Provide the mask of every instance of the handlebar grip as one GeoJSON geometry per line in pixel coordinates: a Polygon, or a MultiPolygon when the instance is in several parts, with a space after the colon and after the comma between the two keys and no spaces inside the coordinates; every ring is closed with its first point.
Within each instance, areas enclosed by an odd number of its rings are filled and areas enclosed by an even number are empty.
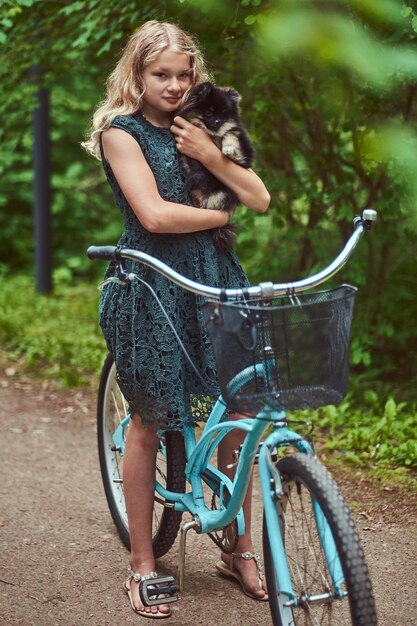
{"type": "Polygon", "coordinates": [[[355,229],[358,224],[362,224],[365,230],[370,230],[373,222],[377,220],[377,212],[372,209],[363,209],[362,215],[358,215],[354,218],[353,222],[355,229]]]}
{"type": "Polygon", "coordinates": [[[87,250],[87,255],[90,260],[106,260],[110,261],[116,258],[115,252],[116,250],[116,246],[90,246],[87,250]]]}

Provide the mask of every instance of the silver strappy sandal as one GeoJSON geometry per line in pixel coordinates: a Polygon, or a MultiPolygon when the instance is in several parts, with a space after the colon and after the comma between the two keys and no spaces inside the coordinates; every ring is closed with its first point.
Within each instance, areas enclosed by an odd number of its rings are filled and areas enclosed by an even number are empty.
{"type": "Polygon", "coordinates": [[[262,582],[264,578],[263,568],[260,557],[258,554],[247,551],[242,553],[232,553],[230,564],[228,564],[221,560],[216,563],[215,567],[221,574],[227,577],[231,577],[238,581],[245,595],[259,601],[268,601],[268,597],[267,592],[262,598],[256,595],[245,587],[243,578],[240,572],[234,569],[234,558],[242,558],[246,560],[255,560],[257,568],[259,588],[263,590],[262,582]]]}

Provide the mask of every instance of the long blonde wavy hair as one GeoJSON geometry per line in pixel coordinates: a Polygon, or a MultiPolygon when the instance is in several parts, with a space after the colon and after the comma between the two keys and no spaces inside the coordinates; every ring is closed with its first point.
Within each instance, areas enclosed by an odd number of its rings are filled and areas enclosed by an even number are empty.
{"type": "Polygon", "coordinates": [[[170,48],[177,53],[184,53],[189,56],[192,73],[192,84],[194,85],[209,79],[204,60],[195,41],[190,35],[174,24],[153,20],[145,23],[131,36],[125,48],[119,61],[107,81],[107,92],[106,97],[94,114],[88,139],[80,145],[97,159],[101,160],[99,141],[99,133],[108,128],[115,116],[133,114],[142,109],[145,90],[142,80],[143,69],[157,58],[165,49],[170,48]]]}

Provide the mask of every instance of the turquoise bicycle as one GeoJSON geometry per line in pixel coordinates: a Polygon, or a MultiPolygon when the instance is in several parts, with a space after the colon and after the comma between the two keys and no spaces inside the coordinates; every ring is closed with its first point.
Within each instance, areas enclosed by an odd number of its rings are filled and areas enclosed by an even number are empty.
{"type": "MultiPolygon", "coordinates": [[[[137,250],[90,246],[88,256],[92,259],[117,260],[117,276],[110,279],[129,283],[139,278],[124,271],[121,260],[128,259],[148,266],[184,288],[205,297],[202,307],[216,360],[221,393],[198,441],[193,428],[167,433],[160,445],[158,457],[153,524],[153,542],[156,559],[167,553],[180,532],[177,588],[183,591],[187,532],[192,529],[199,534],[207,534],[226,553],[233,553],[239,535],[244,533],[243,502],[254,463],[258,463],[264,508],[263,537],[264,563],[272,621],[275,626],[332,625],[376,626],[377,620],[371,584],[360,541],[348,508],[329,472],[317,461],[311,439],[296,432],[297,421],[292,422],[286,411],[338,403],[346,392],[348,380],[348,350],[355,289],[347,285],[324,291],[308,292],[337,273],[348,260],[364,232],[368,231],[377,213],[366,209],[361,217],[355,217],[353,233],[338,257],[324,270],[304,280],[282,284],[264,283],[244,289],[218,289],[197,283],[179,274],[157,259],[137,250]],[[243,444],[235,453],[235,473],[233,481],[219,471],[211,460],[222,438],[235,427],[246,433],[243,444]],[[236,421],[228,419],[228,412],[238,412],[243,418],[236,421]],[[182,524],[183,513],[192,517],[182,524]]],[[[125,401],[117,383],[113,359],[108,355],[103,368],[98,397],[98,441],[100,464],[107,501],[118,532],[125,546],[130,548],[122,478],[125,435],[130,419],[125,401]]],[[[167,602],[166,592],[176,599],[176,590],[169,576],[150,599],[150,603],[167,602]],[[164,600],[157,599],[164,592],[164,600]]]]}

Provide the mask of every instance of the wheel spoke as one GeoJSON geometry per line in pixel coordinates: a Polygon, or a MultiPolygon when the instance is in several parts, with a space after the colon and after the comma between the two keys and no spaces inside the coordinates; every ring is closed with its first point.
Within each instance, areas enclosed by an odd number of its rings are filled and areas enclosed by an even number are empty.
{"type": "Polygon", "coordinates": [[[113,402],[113,405],[116,411],[119,423],[120,424],[124,418],[126,414],[125,412],[123,416],[122,417],[119,407],[118,402],[117,402],[115,393],[114,388],[112,388],[111,393],[112,398],[113,402]]]}

